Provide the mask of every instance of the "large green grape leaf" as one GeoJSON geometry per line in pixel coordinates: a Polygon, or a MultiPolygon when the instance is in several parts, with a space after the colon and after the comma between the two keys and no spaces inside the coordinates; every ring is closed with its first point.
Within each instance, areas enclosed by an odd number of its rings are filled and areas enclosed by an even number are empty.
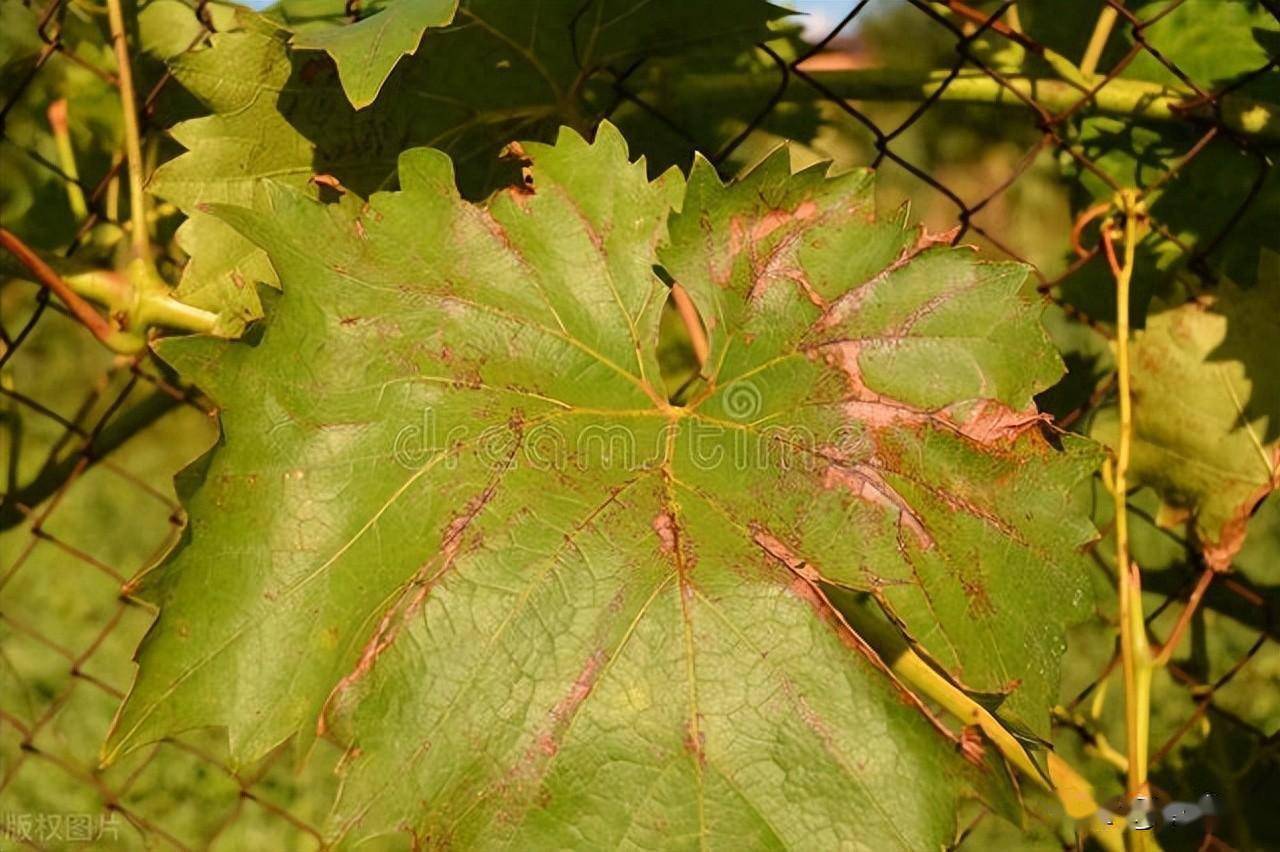
{"type": "MultiPolygon", "coordinates": [[[[1192,514],[1196,537],[1209,565],[1226,570],[1241,547],[1252,510],[1280,481],[1280,374],[1273,347],[1280,329],[1280,264],[1270,254],[1258,285],[1245,291],[1226,281],[1215,294],[1151,316],[1145,331],[1136,333],[1131,350],[1133,421],[1132,480],[1135,485],[1150,485],[1161,495],[1172,515],[1192,514]]],[[[1115,446],[1118,418],[1113,408],[1102,412],[1094,424],[1094,434],[1115,446]]]]}
{"type": "Polygon", "coordinates": [[[326,51],[334,61],[344,90],[353,107],[362,108],[372,103],[401,56],[413,54],[427,28],[446,25],[453,19],[459,0],[390,0],[375,4],[357,22],[309,29],[295,35],[291,43],[298,49],[317,49],[326,51]]]}
{"type": "MultiPolygon", "coordinates": [[[[407,146],[432,145],[453,153],[464,193],[473,198],[518,179],[518,162],[500,160],[497,153],[511,138],[549,138],[560,124],[587,121],[604,103],[588,85],[602,68],[643,56],[671,54],[703,47],[720,52],[744,48],[771,35],[767,24],[783,12],[763,1],[613,0],[584,7],[579,0],[467,0],[453,25],[427,33],[421,53],[400,64],[373,105],[361,110],[348,108],[331,64],[313,53],[290,53],[288,29],[241,9],[239,31],[215,34],[210,48],[182,54],[170,63],[175,77],[213,113],[176,126],[173,136],[190,151],[160,168],[151,187],[191,217],[179,232],[179,244],[192,255],[176,295],[195,305],[216,312],[232,332],[261,315],[256,283],[276,283],[262,251],[199,210],[204,203],[250,204],[254,183],[266,177],[315,192],[308,182],[315,174],[331,175],[348,191],[363,196],[394,183],[396,158],[407,146]]],[[[342,19],[343,2],[291,2],[278,10],[286,28],[306,30],[342,19]]]]}
{"type": "Polygon", "coordinates": [[[527,143],[533,186],[500,193],[480,207],[460,199],[446,155],[419,148],[400,157],[400,191],[327,207],[282,184],[262,184],[253,208],[216,207],[211,211],[267,249],[285,289],[252,341],[166,340],[161,354],[220,403],[224,439],[182,482],[190,523],[185,542],[153,576],[161,615],[139,654],[139,676],[108,743],[109,757],[169,732],[212,723],[227,725],[233,754],[247,760],[295,734],[333,736],[351,747],[330,835],[351,839],[403,827],[429,842],[531,848],[702,840],[717,845],[936,848],[951,838],[954,796],[972,782],[957,750],[829,603],[831,584],[869,592],[944,669],[968,688],[992,695],[1009,721],[1045,734],[1065,625],[1086,611],[1082,547],[1093,529],[1067,495],[1099,460],[1083,438],[1045,439],[1030,397],[1062,372],[1023,288],[1023,266],[979,263],[970,251],[937,246],[901,218],[876,219],[870,173],[790,172],[785,150],[727,188],[701,160],[686,187],[674,170],[652,183],[609,124],[592,145],[566,130],[554,146],[527,143]],[[660,262],[688,288],[709,326],[712,365],[684,407],[668,403],[656,356],[666,287],[653,270],[660,262]]]}

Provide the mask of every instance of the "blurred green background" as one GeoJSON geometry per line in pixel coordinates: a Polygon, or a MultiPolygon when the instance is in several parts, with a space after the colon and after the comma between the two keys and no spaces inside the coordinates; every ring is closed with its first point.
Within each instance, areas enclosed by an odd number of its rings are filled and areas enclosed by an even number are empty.
{"type": "MultiPolygon", "coordinates": [[[[0,464],[5,476],[0,535],[0,847],[67,848],[66,824],[46,838],[47,815],[92,815],[96,848],[318,849],[339,755],[322,741],[307,757],[283,748],[258,766],[230,767],[218,731],[195,732],[135,753],[108,769],[98,767],[98,749],[133,670],[131,655],[153,616],[121,590],[150,567],[181,532],[172,476],[217,439],[208,404],[152,359],[136,364],[107,352],[26,280],[4,277],[0,287],[0,464]]],[[[1109,404],[1111,281],[1098,257],[1081,263],[1071,248],[1076,217],[1112,192],[1104,177],[1149,188],[1154,228],[1141,245],[1136,293],[1138,316],[1207,290],[1223,275],[1254,287],[1261,248],[1280,248],[1280,193],[1269,147],[1192,123],[1151,125],[1092,117],[1044,127],[1032,109],[938,101],[916,118],[919,102],[851,101],[861,120],[832,99],[794,92],[709,102],[689,99],[687,80],[729,68],[773,81],[856,8],[858,15],[797,68],[804,72],[866,69],[1044,71],[1041,59],[934,2],[801,2],[812,20],[779,22],[770,50],[654,58],[625,81],[642,105],[624,98],[611,115],[655,167],[687,164],[694,149],[725,153],[718,166],[731,177],[787,141],[797,166],[825,158],[841,168],[876,165],[881,209],[910,204],[913,217],[937,233],[961,226],[958,238],[991,259],[1020,259],[1035,268],[1028,285],[1045,296],[1045,321],[1071,372],[1041,397],[1042,407],[1081,432],[1109,404]]],[[[1160,832],[1165,849],[1204,848],[1206,827],[1235,849],[1280,849],[1280,655],[1274,611],[1280,604],[1280,507],[1274,497],[1261,505],[1232,583],[1216,582],[1174,667],[1157,675],[1153,705],[1154,779],[1167,798],[1190,801],[1210,792],[1222,810],[1218,820],[1160,832]]],[[[111,266],[121,255],[128,200],[110,175],[122,134],[103,15],[93,0],[74,0],[59,11],[61,47],[49,55],[38,29],[45,5],[0,0],[0,99],[7,106],[0,145],[0,220],[35,247],[85,263],[111,266]],[[78,181],[100,217],[86,230],[45,110],[65,98],[78,181]]],[[[1176,78],[1155,53],[1210,91],[1230,80],[1242,92],[1280,103],[1276,16],[1267,3],[1190,0],[1128,4],[1147,26],[1133,58],[1134,32],[1119,26],[1098,67],[1124,63],[1125,76],[1164,83],[1176,78]]],[[[1105,801],[1123,793],[1123,773],[1107,758],[1123,741],[1120,687],[1110,669],[1115,633],[1114,581],[1109,548],[1110,500],[1099,480],[1090,484],[1102,540],[1096,548],[1097,615],[1071,633],[1054,746],[1085,770],[1105,801]]],[[[195,7],[176,0],[142,0],[137,6],[140,90],[150,93],[146,153],[152,167],[184,150],[164,129],[208,110],[166,74],[166,61],[202,44],[195,7]]],[[[1198,559],[1181,531],[1157,526],[1158,501],[1147,491],[1135,496],[1134,554],[1148,576],[1147,608],[1157,637],[1169,630],[1178,608],[1167,600],[1184,593],[1198,573],[1198,559]]],[[[956,840],[963,848],[1072,849],[1071,829],[1048,799],[1030,795],[1028,824],[1018,828],[972,808],[956,840]]],[[[1029,37],[1074,59],[1081,55],[1103,3],[1019,0],[1016,21],[1029,37]]],[[[178,282],[187,256],[174,235],[183,215],[168,203],[156,208],[162,274],[178,282]]],[[[664,330],[664,364],[676,380],[692,361],[680,324],[671,317],[664,330]]],[[[232,6],[201,5],[218,30],[237,26],[232,6]]],[[[303,7],[287,1],[268,13],[286,22],[303,7]]],[[[792,69],[789,87],[808,86],[792,69]]]]}

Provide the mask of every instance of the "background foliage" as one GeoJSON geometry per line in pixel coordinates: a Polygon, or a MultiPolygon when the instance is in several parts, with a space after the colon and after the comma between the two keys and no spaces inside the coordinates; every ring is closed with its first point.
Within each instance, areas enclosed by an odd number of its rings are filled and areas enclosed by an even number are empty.
{"type": "MultiPolygon", "coordinates": [[[[1113,283],[1087,211],[1125,185],[1142,189],[1151,224],[1142,238],[1134,280],[1136,425],[1132,534],[1152,634],[1162,638],[1246,498],[1274,481],[1280,410],[1274,351],[1280,284],[1280,179],[1274,166],[1278,119],[1250,133],[1232,116],[1240,98],[1280,104],[1280,17],[1268,1],[1168,0],[1123,3],[1097,69],[1119,79],[1171,86],[1200,106],[1158,121],[1079,108],[1044,110],[1010,95],[1000,105],[910,93],[902,83],[932,71],[1010,83],[1022,74],[1055,77],[1052,55],[1081,58],[1105,2],[979,3],[976,17],[957,4],[877,1],[821,4],[826,30],[749,2],[651,2],[641,23],[589,32],[592,13],[607,21],[627,3],[471,1],[459,5],[460,32],[430,30],[452,11],[448,3],[406,0],[353,10],[334,0],[286,0],[261,15],[222,4],[153,0],[139,3],[133,40],[144,113],[161,271],[185,300],[217,312],[221,331],[238,334],[262,314],[276,276],[263,254],[200,206],[247,201],[265,174],[326,201],[395,187],[395,158],[406,146],[433,145],[453,154],[463,194],[475,199],[521,176],[520,151],[501,153],[512,138],[551,140],[562,123],[587,132],[607,116],[656,172],[705,152],[723,176],[737,176],[786,139],[796,168],[821,160],[878,167],[877,203],[886,212],[909,200],[915,219],[990,256],[1032,263],[1032,286],[1051,303],[1045,319],[1070,373],[1038,401],[1063,426],[1107,442],[1114,436],[1113,283]],[[377,25],[395,33],[371,53],[361,36],[377,25]],[[859,73],[884,68],[898,76],[890,92],[859,73]]],[[[99,748],[133,674],[131,657],[153,616],[133,595],[137,579],[176,538],[182,520],[171,477],[215,440],[208,402],[156,360],[133,361],[108,354],[39,289],[16,277],[1,284],[0,412],[5,479],[0,546],[0,815],[105,814],[121,848],[315,848],[336,787],[337,750],[321,739],[303,764],[286,747],[254,765],[234,765],[219,731],[184,733],[100,769],[99,748]]],[[[1225,575],[1214,576],[1184,644],[1153,685],[1153,780],[1169,799],[1215,795],[1222,817],[1159,834],[1165,848],[1222,847],[1259,850],[1280,847],[1274,792],[1280,779],[1280,655],[1274,611],[1280,603],[1280,506],[1272,496],[1246,512],[1248,534],[1225,575]]],[[[0,0],[1,110],[0,219],[30,244],[79,265],[112,265],[123,259],[129,200],[119,180],[121,133],[114,62],[101,9],[91,2],[0,0]],[[45,110],[64,97],[77,174],[70,174],[45,110]]],[[[1105,758],[1124,737],[1118,677],[1112,660],[1116,622],[1110,500],[1099,476],[1082,488],[1103,538],[1091,551],[1097,600],[1090,620],[1072,629],[1052,741],[1109,798],[1123,793],[1123,774],[1105,758]]],[[[961,848],[1059,848],[1074,841],[1054,802],[1029,793],[1027,824],[1017,829],[975,802],[956,839],[961,848]]],[[[60,842],[6,816],[0,844],[59,848],[60,842]]],[[[688,363],[684,340],[667,335],[671,364],[688,363]]]]}

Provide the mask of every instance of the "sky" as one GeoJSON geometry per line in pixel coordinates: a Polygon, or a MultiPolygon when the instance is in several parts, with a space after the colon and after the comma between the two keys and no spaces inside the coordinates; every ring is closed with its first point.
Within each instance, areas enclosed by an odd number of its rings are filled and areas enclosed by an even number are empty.
{"type": "Polygon", "coordinates": [[[849,12],[853,4],[847,0],[774,0],[781,5],[788,6],[806,14],[802,22],[808,35],[824,35],[834,28],[841,18],[849,12]]]}

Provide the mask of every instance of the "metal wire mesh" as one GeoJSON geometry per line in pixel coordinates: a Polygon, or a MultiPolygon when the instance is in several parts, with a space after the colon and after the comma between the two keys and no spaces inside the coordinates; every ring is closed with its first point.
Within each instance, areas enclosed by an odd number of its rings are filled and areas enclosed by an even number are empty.
{"type": "MultiPolygon", "coordinates": [[[[317,848],[335,754],[315,754],[300,772],[284,749],[255,766],[232,767],[215,732],[199,732],[154,744],[109,769],[98,766],[98,748],[132,675],[131,654],[152,616],[132,595],[139,578],[174,541],[183,519],[169,480],[183,459],[149,449],[175,436],[211,434],[212,421],[198,392],[179,386],[156,361],[111,358],[82,340],[71,372],[52,370],[54,354],[65,362],[74,323],[45,292],[13,281],[21,295],[8,294],[0,330],[0,400],[8,450],[0,589],[0,847],[63,848],[76,843],[133,848],[317,848]],[[39,445],[46,456],[31,474],[16,462],[22,441],[39,445]]],[[[698,138],[631,83],[642,75],[646,60],[608,72],[615,97],[600,117],[625,109],[641,110],[731,176],[736,158],[786,100],[815,102],[867,148],[873,166],[897,169],[903,192],[921,200],[935,226],[953,225],[952,243],[980,241],[989,253],[1032,263],[1040,293],[1059,304],[1071,320],[1111,333],[1061,294],[1100,260],[1098,243],[1089,244],[1087,214],[1060,221],[1060,247],[1076,246],[1075,257],[1051,270],[1008,233],[1008,217],[987,215],[1018,193],[1051,156],[1117,191],[1115,177],[1095,163],[1071,126],[1097,93],[1140,56],[1153,59],[1197,95],[1181,122],[1196,132],[1193,143],[1141,189],[1148,195],[1173,180],[1212,145],[1229,144],[1256,166],[1256,176],[1219,232],[1189,245],[1154,214],[1150,227],[1183,254],[1182,264],[1207,287],[1217,278],[1207,258],[1255,202],[1274,166],[1264,146],[1231,128],[1221,110],[1222,97],[1257,79],[1280,74],[1277,58],[1223,87],[1193,77],[1163,56],[1147,35],[1181,0],[1142,20],[1115,0],[1107,0],[1132,43],[1068,109],[1049,111],[973,48],[980,39],[1002,40],[1036,56],[1046,50],[1016,26],[1017,0],[972,9],[962,3],[899,2],[954,43],[954,59],[933,91],[896,113],[842,97],[814,72],[826,62],[847,60],[865,19],[886,4],[851,1],[837,24],[792,59],[763,44],[759,74],[768,99],[718,138],[698,138]],[[941,169],[916,162],[910,134],[926,117],[941,116],[938,132],[945,134],[957,114],[942,103],[957,78],[975,71],[999,83],[1018,106],[1002,105],[1000,115],[1020,151],[1005,157],[983,184],[958,187],[941,169]]],[[[1230,615],[1251,636],[1232,664],[1219,671],[1192,661],[1174,663],[1171,684],[1188,697],[1184,717],[1152,745],[1157,765],[1206,723],[1231,728],[1261,754],[1274,751],[1278,736],[1222,705],[1222,691],[1264,651],[1280,645],[1268,592],[1239,575],[1208,576],[1207,608],[1230,615]]],[[[42,51],[0,110],[1,121],[54,61],[74,62],[111,84],[115,76],[65,48],[61,24],[68,0],[51,0],[38,15],[42,51]]],[[[1152,626],[1180,606],[1201,578],[1195,558],[1153,577],[1148,586],[1164,598],[1148,619],[1152,626]]],[[[1058,721],[1086,746],[1098,746],[1097,735],[1080,716],[1117,664],[1112,655],[1067,704],[1058,721]]],[[[82,187],[90,208],[66,251],[73,257],[94,225],[109,216],[103,201],[123,159],[118,155],[96,184],[82,187]]],[[[57,163],[5,134],[2,142],[64,181],[74,181],[57,163]]],[[[165,72],[150,90],[143,106],[144,131],[155,136],[154,105],[172,81],[165,72]]],[[[1085,405],[1059,419],[1066,424],[1086,414],[1111,390],[1105,383],[1085,405]]],[[[203,1],[190,7],[206,34],[212,21],[203,1]]],[[[1204,847],[1231,848],[1210,829],[1204,847]]],[[[979,814],[960,838],[974,837],[983,815],[979,814]]]]}

